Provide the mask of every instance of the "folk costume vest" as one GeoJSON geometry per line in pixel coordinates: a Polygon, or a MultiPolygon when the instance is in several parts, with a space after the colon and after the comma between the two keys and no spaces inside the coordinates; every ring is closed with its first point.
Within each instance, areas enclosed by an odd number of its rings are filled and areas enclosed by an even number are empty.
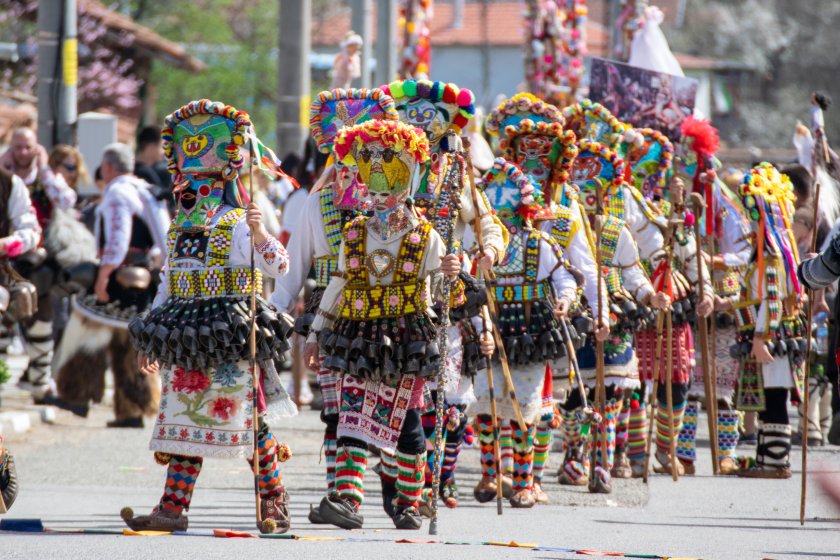
{"type": "Polygon", "coordinates": [[[419,276],[425,257],[425,251],[432,228],[431,223],[423,221],[403,235],[396,257],[383,249],[367,252],[367,217],[362,216],[356,218],[345,226],[343,236],[345,244],[346,280],[338,315],[332,328],[321,330],[319,342],[326,356],[324,366],[340,373],[393,383],[406,373],[424,377],[435,373],[440,354],[436,341],[437,332],[428,310],[427,280],[419,276]],[[383,284],[380,279],[393,273],[391,283],[383,284]],[[372,277],[378,279],[374,285],[369,284],[372,277]]]}
{"type": "Polygon", "coordinates": [[[552,303],[555,297],[550,282],[550,277],[538,282],[538,276],[542,241],[548,241],[559,256],[562,252],[561,247],[537,230],[527,229],[520,234],[512,235],[505,258],[496,271],[496,280],[490,284],[492,296],[498,307],[499,326],[508,359],[512,363],[519,365],[538,363],[565,356],[565,349],[559,323],[553,316],[552,303]]]}

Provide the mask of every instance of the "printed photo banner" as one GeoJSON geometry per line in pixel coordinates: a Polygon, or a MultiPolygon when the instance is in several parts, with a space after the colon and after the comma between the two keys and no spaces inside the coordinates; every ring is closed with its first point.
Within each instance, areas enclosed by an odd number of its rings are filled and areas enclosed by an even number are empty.
{"type": "Polygon", "coordinates": [[[637,128],[653,128],[663,133],[673,142],[678,142],[681,134],[680,127],[684,119],[693,114],[699,83],[695,79],[652,71],[605,59],[592,58],[590,74],[590,99],[601,104],[620,121],[637,128]]]}

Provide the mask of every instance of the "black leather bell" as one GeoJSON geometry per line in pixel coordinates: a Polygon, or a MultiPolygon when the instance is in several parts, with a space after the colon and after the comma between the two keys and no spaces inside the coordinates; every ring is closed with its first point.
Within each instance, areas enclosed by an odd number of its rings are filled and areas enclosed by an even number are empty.
{"type": "Polygon", "coordinates": [[[220,321],[213,321],[211,324],[212,333],[217,340],[222,346],[226,346],[232,343],[234,337],[227,323],[220,321]]]}
{"type": "Polygon", "coordinates": [[[355,359],[359,357],[364,352],[367,345],[363,337],[359,336],[352,340],[349,349],[349,355],[351,359],[355,359]]]}
{"type": "Polygon", "coordinates": [[[406,348],[407,360],[415,359],[421,359],[426,353],[427,342],[420,340],[409,342],[406,348]]]}
{"type": "Polygon", "coordinates": [[[367,378],[371,378],[375,371],[375,366],[373,362],[364,356],[360,356],[356,361],[357,371],[356,375],[360,377],[367,378]]]}
{"type": "Polygon", "coordinates": [[[383,334],[379,342],[379,357],[383,359],[389,359],[393,356],[394,352],[393,342],[387,335],[383,334]]]}
{"type": "Polygon", "coordinates": [[[214,353],[216,345],[216,340],[209,325],[201,325],[198,330],[198,339],[202,352],[214,353]]]}
{"type": "Polygon", "coordinates": [[[406,360],[403,369],[403,373],[408,374],[418,374],[420,371],[420,362],[419,358],[415,357],[406,360]]]}

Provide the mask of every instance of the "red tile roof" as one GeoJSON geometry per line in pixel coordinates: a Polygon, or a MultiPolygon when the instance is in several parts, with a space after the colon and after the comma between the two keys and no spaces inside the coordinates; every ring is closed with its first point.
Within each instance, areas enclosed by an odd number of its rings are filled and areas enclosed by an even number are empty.
{"type": "MultiPolygon", "coordinates": [[[[439,46],[482,46],[486,41],[492,46],[517,46],[522,44],[522,3],[517,1],[487,3],[486,36],[484,32],[481,14],[483,3],[467,2],[464,10],[463,27],[458,29],[452,28],[454,14],[452,3],[434,3],[434,16],[431,21],[431,35],[432,47],[439,46]]],[[[320,18],[317,14],[313,17],[312,36],[313,46],[328,47],[336,47],[350,28],[351,14],[349,9],[334,10],[320,18]]],[[[608,36],[602,24],[590,17],[587,21],[587,42],[590,54],[597,56],[602,55],[606,50],[608,36]]],[[[373,41],[377,40],[375,22],[372,26],[373,41]]],[[[376,3],[374,2],[372,20],[376,22],[376,3]]]]}

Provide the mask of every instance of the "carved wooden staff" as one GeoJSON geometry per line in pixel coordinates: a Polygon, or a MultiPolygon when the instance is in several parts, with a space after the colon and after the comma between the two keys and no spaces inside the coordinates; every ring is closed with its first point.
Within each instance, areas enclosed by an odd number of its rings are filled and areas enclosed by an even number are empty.
{"type": "MultiPolygon", "coordinates": [[[[706,318],[697,316],[697,323],[704,388],[707,402],[707,416],[714,475],[719,473],[719,464],[717,440],[716,403],[715,386],[715,373],[708,353],[709,349],[709,341],[708,324],[706,318]]],[[[705,298],[704,268],[703,263],[700,226],[699,217],[706,205],[701,194],[695,192],[690,195],[690,204],[694,211],[695,219],[693,226],[696,242],[696,258],[698,270],[698,301],[702,302],[705,298]]],[[[706,220],[715,219],[707,214],[706,220]]]]}
{"type": "MultiPolygon", "coordinates": [[[[595,222],[596,266],[598,283],[597,288],[597,298],[595,328],[596,383],[595,392],[595,404],[600,415],[599,424],[603,422],[604,428],[601,434],[600,441],[604,463],[603,467],[608,473],[610,468],[607,461],[606,396],[604,350],[604,342],[598,339],[597,333],[603,326],[603,315],[604,279],[602,275],[603,266],[602,259],[602,233],[604,217],[603,201],[600,181],[596,181],[596,217],[595,222]]],[[[598,446],[591,435],[592,447],[590,462],[590,472],[589,487],[591,491],[596,487],[597,448],[598,446]]],[[[597,428],[594,438],[598,437],[597,428]]]]}

